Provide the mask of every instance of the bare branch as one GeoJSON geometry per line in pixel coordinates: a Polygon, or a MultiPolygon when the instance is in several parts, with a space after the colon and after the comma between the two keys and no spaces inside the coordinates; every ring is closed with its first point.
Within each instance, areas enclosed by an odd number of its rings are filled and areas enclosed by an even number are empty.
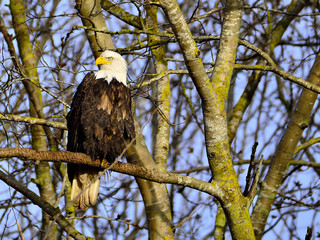
{"type": "Polygon", "coordinates": [[[64,162],[79,164],[84,164],[92,166],[97,167],[107,168],[113,171],[130,175],[141,178],[143,179],[160,183],[167,183],[179,185],[188,187],[202,191],[219,198],[223,198],[224,194],[215,183],[209,183],[190,177],[168,172],[161,172],[156,170],[152,170],[132,164],[120,162],[114,162],[111,166],[105,159],[101,162],[98,160],[92,161],[88,155],[81,153],[76,153],[65,151],[56,152],[48,151],[38,151],[26,148],[12,148],[8,149],[0,149],[0,158],[9,158],[16,157],[23,160],[34,160],[37,162],[45,161],[64,162]]]}
{"type": "Polygon", "coordinates": [[[19,182],[9,175],[0,170],[0,179],[4,182],[18,191],[33,202],[34,204],[38,206],[50,216],[55,218],[57,223],[66,231],[68,235],[72,236],[73,238],[81,240],[88,239],[84,235],[80,233],[75,229],[72,226],[61,214],[61,212],[59,208],[55,208],[47,202],[42,198],[41,198],[36,194],[30,190],[28,189],[19,182]]]}
{"type": "Polygon", "coordinates": [[[23,122],[28,123],[32,125],[42,125],[50,127],[58,128],[60,129],[67,130],[66,124],[61,122],[57,122],[51,121],[44,119],[32,117],[27,117],[18,115],[8,114],[1,114],[0,112],[0,120],[5,120],[17,122],[23,122]]]}

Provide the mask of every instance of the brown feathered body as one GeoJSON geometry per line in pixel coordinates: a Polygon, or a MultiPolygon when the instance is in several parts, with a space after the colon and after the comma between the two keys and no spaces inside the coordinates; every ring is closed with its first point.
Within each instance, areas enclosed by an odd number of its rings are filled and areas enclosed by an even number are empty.
{"type": "MultiPolygon", "coordinates": [[[[131,112],[131,96],[129,88],[122,82],[113,77],[107,80],[103,78],[97,79],[95,73],[91,72],[85,76],[82,82],[78,87],[71,104],[71,109],[67,117],[68,139],[67,150],[74,152],[81,152],[90,156],[92,160],[99,159],[106,159],[111,163],[121,154],[128,144],[135,136],[133,118],[131,112]]],[[[90,206],[96,204],[100,182],[99,173],[102,169],[79,164],[68,164],[68,173],[69,179],[72,184],[72,189],[71,198],[76,208],[80,208],[85,211],[90,206]]]]}

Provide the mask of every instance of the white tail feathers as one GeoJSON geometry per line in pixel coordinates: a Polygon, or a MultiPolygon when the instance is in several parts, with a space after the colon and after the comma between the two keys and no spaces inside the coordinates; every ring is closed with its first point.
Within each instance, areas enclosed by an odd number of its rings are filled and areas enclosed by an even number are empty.
{"type": "Polygon", "coordinates": [[[80,208],[84,211],[86,211],[90,206],[95,205],[99,191],[100,179],[98,176],[100,171],[96,171],[84,172],[85,171],[81,172],[75,173],[72,183],[71,198],[75,207],[76,208],[80,208]]]}

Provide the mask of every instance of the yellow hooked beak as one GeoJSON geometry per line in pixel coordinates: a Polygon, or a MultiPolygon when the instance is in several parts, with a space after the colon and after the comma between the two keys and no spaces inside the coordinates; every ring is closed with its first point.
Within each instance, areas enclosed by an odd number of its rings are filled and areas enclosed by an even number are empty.
{"type": "Polygon", "coordinates": [[[112,62],[108,61],[103,57],[99,57],[96,59],[96,63],[97,67],[99,65],[108,64],[112,62]]]}

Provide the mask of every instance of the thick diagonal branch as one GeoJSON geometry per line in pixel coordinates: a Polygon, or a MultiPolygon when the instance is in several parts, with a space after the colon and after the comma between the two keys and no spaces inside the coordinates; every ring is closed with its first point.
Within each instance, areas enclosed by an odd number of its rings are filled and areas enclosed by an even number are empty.
{"type": "MultiPolygon", "coordinates": [[[[254,228],[257,239],[261,239],[270,211],[283,179],[288,170],[289,162],[295,152],[296,147],[303,133],[304,129],[308,127],[309,120],[313,107],[318,95],[312,91],[304,89],[301,94],[299,101],[293,115],[283,136],[278,146],[274,157],[271,162],[269,170],[265,179],[262,184],[260,193],[252,215],[252,219],[254,226],[254,228]]],[[[310,73],[308,79],[312,84],[320,85],[320,55],[318,54],[310,73]]]]}

